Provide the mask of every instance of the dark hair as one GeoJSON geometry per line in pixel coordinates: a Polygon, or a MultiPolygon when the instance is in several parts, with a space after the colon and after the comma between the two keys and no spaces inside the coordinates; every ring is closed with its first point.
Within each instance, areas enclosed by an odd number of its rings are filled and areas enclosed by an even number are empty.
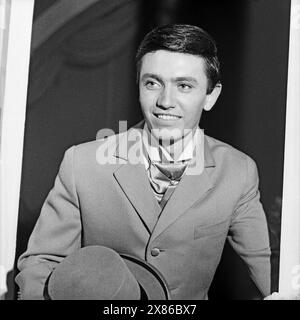
{"type": "Polygon", "coordinates": [[[138,79],[139,77],[142,59],[145,54],[159,50],[165,50],[173,52],[185,53],[199,56],[204,59],[206,67],[206,74],[208,81],[207,93],[211,93],[214,88],[220,81],[220,64],[217,55],[217,49],[215,41],[209,34],[199,27],[185,24],[174,24],[170,25],[167,25],[155,28],[146,35],[142,41],[137,51],[136,57],[137,73],[138,79]]]}

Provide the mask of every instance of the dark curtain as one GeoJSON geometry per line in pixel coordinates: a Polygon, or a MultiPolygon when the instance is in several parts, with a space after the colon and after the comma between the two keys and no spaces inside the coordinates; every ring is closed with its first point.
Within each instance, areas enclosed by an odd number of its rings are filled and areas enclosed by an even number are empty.
{"type": "MultiPolygon", "coordinates": [[[[25,251],[29,236],[39,215],[41,207],[48,193],[52,186],[65,150],[72,145],[95,139],[98,130],[104,128],[110,128],[118,132],[118,120],[127,120],[130,126],[141,120],[136,88],[134,60],[136,44],[139,32],[140,18],[140,1],[134,0],[100,0],[60,28],[60,29],[31,53],[25,132],[23,160],[16,257],[25,251]]],[[[57,1],[42,2],[36,1],[34,16],[34,22],[57,1]]],[[[33,41],[35,28],[33,23],[33,41]]]]}

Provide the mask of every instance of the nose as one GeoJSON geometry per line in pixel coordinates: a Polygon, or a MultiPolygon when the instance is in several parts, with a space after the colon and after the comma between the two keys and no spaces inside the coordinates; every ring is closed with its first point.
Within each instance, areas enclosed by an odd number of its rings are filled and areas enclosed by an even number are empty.
{"type": "Polygon", "coordinates": [[[174,98],[172,91],[172,89],[167,87],[164,87],[159,96],[157,100],[157,107],[161,108],[162,109],[168,109],[173,108],[175,107],[174,98]]]}

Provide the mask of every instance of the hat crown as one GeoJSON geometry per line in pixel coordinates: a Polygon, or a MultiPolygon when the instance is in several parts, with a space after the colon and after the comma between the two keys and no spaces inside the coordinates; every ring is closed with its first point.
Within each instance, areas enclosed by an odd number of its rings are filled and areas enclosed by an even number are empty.
{"type": "Polygon", "coordinates": [[[58,300],[122,300],[127,299],[132,300],[136,300],[140,299],[140,288],[138,282],[130,271],[122,258],[113,250],[106,247],[98,246],[88,246],[79,250],[65,258],[56,268],[49,280],[48,291],[51,298],[58,300]]]}

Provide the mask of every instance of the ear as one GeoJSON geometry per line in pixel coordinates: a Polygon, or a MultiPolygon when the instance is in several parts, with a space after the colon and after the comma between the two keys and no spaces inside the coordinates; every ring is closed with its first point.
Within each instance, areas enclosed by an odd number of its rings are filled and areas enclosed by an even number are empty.
{"type": "Polygon", "coordinates": [[[221,83],[218,83],[214,88],[212,92],[211,93],[207,95],[206,99],[206,103],[204,107],[205,112],[206,111],[210,111],[216,102],[221,92],[222,88],[222,87],[221,83]]]}

